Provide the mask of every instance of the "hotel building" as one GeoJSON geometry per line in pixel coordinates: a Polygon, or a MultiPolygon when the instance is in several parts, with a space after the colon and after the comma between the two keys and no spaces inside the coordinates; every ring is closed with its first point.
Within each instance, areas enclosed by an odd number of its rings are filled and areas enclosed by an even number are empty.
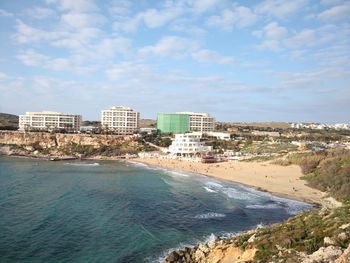
{"type": "Polygon", "coordinates": [[[82,119],[81,115],[75,115],[56,112],[46,111],[41,112],[28,112],[24,115],[19,115],[19,130],[25,131],[36,130],[48,131],[49,130],[57,129],[76,132],[79,131],[82,119]]]}
{"type": "Polygon", "coordinates": [[[214,131],[215,127],[215,119],[207,113],[182,112],[181,112],[176,113],[159,113],[157,116],[157,128],[163,133],[183,133],[191,131],[196,131],[206,133],[204,132],[209,132],[214,131]]]}
{"type": "Polygon", "coordinates": [[[189,125],[190,131],[208,132],[213,131],[214,131],[215,127],[215,119],[212,117],[207,113],[184,112],[178,112],[178,114],[188,115],[189,117],[189,125]]]}
{"type": "Polygon", "coordinates": [[[213,150],[211,146],[205,146],[205,144],[204,143],[200,141],[201,135],[189,134],[176,134],[174,140],[170,146],[169,145],[169,150],[170,154],[178,156],[182,156],[191,157],[197,155],[201,155],[209,152],[213,150]]]}
{"type": "Polygon", "coordinates": [[[129,135],[133,134],[137,132],[139,128],[139,118],[140,114],[132,109],[128,107],[122,106],[114,106],[109,109],[101,111],[101,122],[103,130],[107,130],[120,135],[129,135]]]}

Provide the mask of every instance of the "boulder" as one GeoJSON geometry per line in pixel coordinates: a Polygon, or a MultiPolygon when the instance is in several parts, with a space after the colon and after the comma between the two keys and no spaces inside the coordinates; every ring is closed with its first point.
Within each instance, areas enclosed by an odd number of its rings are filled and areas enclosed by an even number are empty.
{"type": "Polygon", "coordinates": [[[346,249],[336,262],[337,263],[349,263],[350,261],[350,243],[347,249],[346,249]]]}
{"type": "Polygon", "coordinates": [[[301,262],[304,263],[324,263],[322,262],[332,263],[336,262],[337,259],[341,256],[343,252],[341,248],[339,247],[331,246],[327,246],[329,247],[322,247],[318,250],[312,254],[307,256],[308,257],[301,262]]]}
{"type": "Polygon", "coordinates": [[[333,240],[329,237],[324,237],[324,245],[327,246],[331,245],[335,245],[335,241],[333,240]]]}

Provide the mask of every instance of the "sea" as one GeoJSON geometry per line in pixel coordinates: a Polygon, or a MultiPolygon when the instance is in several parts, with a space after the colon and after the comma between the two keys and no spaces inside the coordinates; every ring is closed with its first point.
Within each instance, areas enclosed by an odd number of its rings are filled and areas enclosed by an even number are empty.
{"type": "Polygon", "coordinates": [[[55,162],[26,158],[0,157],[0,262],[119,262],[160,262],[172,250],[210,240],[216,236],[231,237],[245,230],[282,221],[305,210],[312,208],[309,204],[279,197],[238,184],[217,180],[197,174],[185,173],[156,168],[137,163],[120,161],[65,161],[55,162]]]}

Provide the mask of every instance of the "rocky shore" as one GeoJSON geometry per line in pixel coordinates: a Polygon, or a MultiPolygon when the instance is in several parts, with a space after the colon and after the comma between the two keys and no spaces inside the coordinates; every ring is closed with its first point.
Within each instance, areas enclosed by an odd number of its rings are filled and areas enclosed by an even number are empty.
{"type": "Polygon", "coordinates": [[[219,238],[207,243],[200,243],[193,247],[187,247],[172,252],[164,259],[163,263],[231,263],[256,262],[263,263],[267,262],[276,263],[289,262],[294,263],[298,262],[305,263],[350,263],[350,206],[346,205],[332,210],[323,209],[319,210],[309,211],[292,218],[285,222],[241,233],[240,235],[227,239],[219,238]]]}

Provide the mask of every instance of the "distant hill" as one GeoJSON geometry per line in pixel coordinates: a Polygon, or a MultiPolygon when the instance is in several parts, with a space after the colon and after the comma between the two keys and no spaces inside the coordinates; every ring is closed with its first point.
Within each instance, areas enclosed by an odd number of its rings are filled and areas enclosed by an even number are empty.
{"type": "Polygon", "coordinates": [[[290,128],[290,124],[287,122],[247,122],[221,122],[222,124],[233,127],[255,127],[264,128],[281,129],[285,129],[290,128]]]}
{"type": "Polygon", "coordinates": [[[140,119],[140,124],[139,122],[140,128],[151,127],[156,127],[156,121],[152,119],[140,119]]]}
{"type": "MultiPolygon", "coordinates": [[[[140,128],[149,127],[156,127],[156,121],[151,119],[140,119],[139,124],[140,128]]],[[[82,122],[82,126],[93,126],[97,127],[101,126],[101,122],[99,121],[92,121],[86,120],[82,122]]]]}
{"type": "Polygon", "coordinates": [[[19,117],[16,115],[4,113],[0,113],[0,130],[14,130],[18,129],[18,123],[19,117]]]}
{"type": "Polygon", "coordinates": [[[84,126],[90,126],[99,127],[101,126],[101,122],[99,121],[90,121],[87,120],[83,121],[81,125],[84,126]]]}

